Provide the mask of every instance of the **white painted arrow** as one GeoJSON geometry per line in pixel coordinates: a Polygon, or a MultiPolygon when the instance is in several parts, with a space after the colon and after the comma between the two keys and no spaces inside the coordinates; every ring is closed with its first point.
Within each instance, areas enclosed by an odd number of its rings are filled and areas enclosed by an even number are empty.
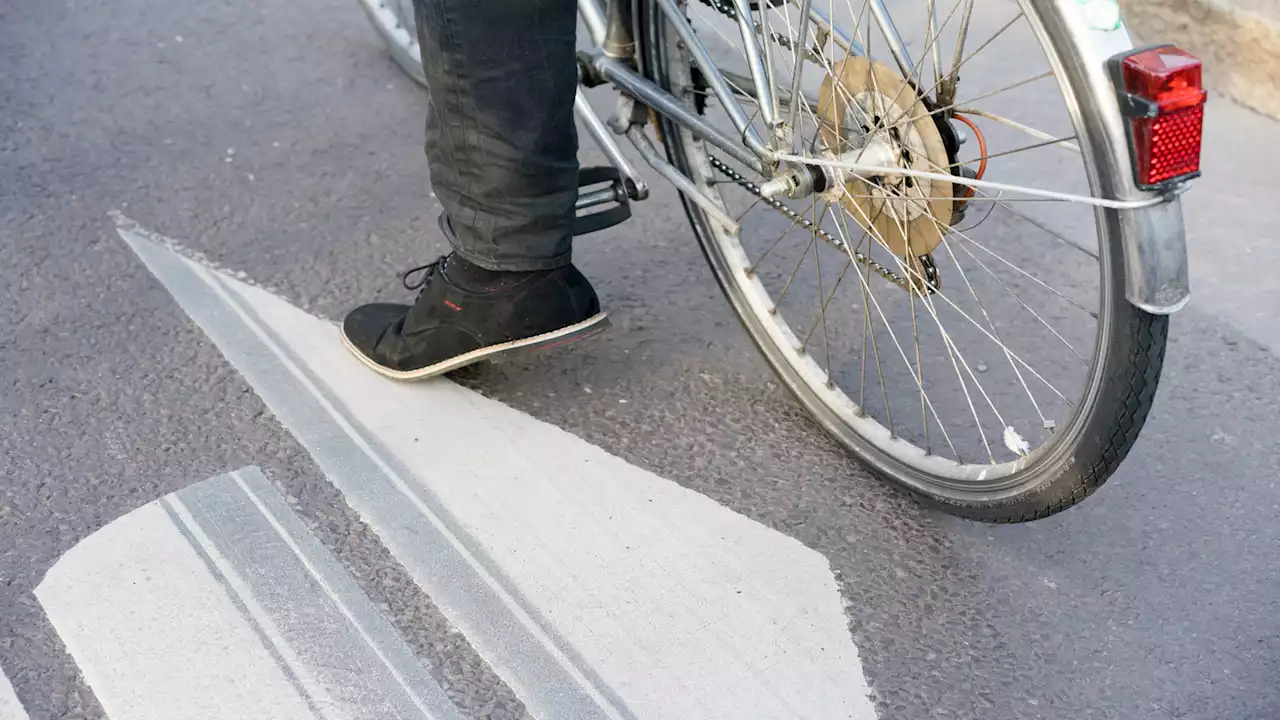
{"type": "Polygon", "coordinates": [[[875,713],[829,565],[822,555],[695,492],[628,464],[577,437],[443,379],[414,385],[398,384],[369,372],[342,348],[335,325],[297,309],[280,298],[175,253],[170,242],[120,218],[120,234],[304,446],[363,519],[539,719],[575,718],[874,718],[875,713]]]}
{"type": "Polygon", "coordinates": [[[188,487],[121,517],[76,545],[51,568],[35,594],[111,720],[461,720],[461,716],[400,636],[335,559],[291,511],[285,499],[256,468],[247,468],[188,487]]]}

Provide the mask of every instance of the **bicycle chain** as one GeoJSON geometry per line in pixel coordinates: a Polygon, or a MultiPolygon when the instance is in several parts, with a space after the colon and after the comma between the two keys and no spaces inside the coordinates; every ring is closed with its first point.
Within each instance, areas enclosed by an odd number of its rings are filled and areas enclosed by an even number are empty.
{"type": "MultiPolygon", "coordinates": [[[[731,0],[701,0],[702,3],[716,10],[731,19],[736,20],[738,16],[736,8],[731,0]]],[[[782,0],[765,0],[770,6],[775,7],[784,4],[782,0]]],[[[759,0],[750,0],[749,5],[751,9],[758,9],[758,4],[759,0]]]]}
{"type": "MultiPolygon", "coordinates": [[[[905,290],[911,291],[907,280],[892,270],[856,250],[851,250],[843,240],[832,235],[780,201],[761,195],[760,187],[709,153],[707,156],[713,168],[726,176],[736,184],[782,214],[838,249],[848,254],[858,263],[869,268],[883,279],[905,290]]],[[[732,19],[737,19],[737,11],[730,0],[699,0],[705,5],[732,19]]]]}
{"type": "Polygon", "coordinates": [[[758,186],[714,156],[707,155],[712,167],[728,177],[735,183],[799,225],[850,256],[861,265],[869,268],[882,278],[905,290],[910,290],[907,280],[888,268],[858,251],[850,249],[846,241],[832,235],[780,201],[762,195],[758,186]]]}
{"type": "Polygon", "coordinates": [[[701,2],[731,19],[735,20],[738,18],[736,9],[730,0],[701,0],[701,2]]]}

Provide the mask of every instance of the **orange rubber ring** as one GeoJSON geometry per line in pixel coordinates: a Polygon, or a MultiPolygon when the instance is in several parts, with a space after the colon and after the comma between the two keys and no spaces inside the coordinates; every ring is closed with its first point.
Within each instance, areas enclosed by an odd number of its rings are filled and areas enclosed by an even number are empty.
{"type": "MultiPolygon", "coordinates": [[[[976,179],[983,179],[987,165],[987,148],[983,134],[976,124],[960,113],[956,113],[954,117],[965,124],[973,130],[979,145],[980,157],[980,163],[979,168],[976,174],[976,179]]],[[[969,187],[969,192],[965,199],[973,197],[976,192],[975,188],[969,187]]]]}

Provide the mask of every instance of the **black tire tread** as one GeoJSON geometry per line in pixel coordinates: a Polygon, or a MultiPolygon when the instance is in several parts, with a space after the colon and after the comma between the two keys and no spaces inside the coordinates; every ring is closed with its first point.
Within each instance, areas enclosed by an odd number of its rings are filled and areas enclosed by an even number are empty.
{"type": "Polygon", "coordinates": [[[1167,316],[1156,316],[1134,308],[1125,332],[1131,340],[1126,357],[1112,364],[1113,376],[1107,379],[1103,392],[1110,393],[1097,407],[1088,435],[1097,441],[1097,445],[1082,444],[1076,453],[1078,472],[1063,474],[1035,496],[994,516],[988,511],[975,513],[971,518],[1000,523],[1028,522],[1045,518],[1070,508],[1092,495],[1116,472],[1135,444],[1153,405],[1164,362],[1169,320],[1167,316]]]}

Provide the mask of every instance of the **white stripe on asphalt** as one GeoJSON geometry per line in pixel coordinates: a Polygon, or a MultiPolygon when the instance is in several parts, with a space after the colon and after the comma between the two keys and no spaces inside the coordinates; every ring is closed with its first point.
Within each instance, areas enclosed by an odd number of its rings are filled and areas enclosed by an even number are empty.
{"type": "Polygon", "coordinates": [[[15,694],[10,682],[0,668],[0,720],[28,720],[28,716],[15,694]]]}
{"type": "Polygon", "coordinates": [[[160,505],[153,502],[115,521],[72,548],[50,570],[35,592],[50,620],[111,720],[223,720],[227,718],[271,718],[275,720],[316,720],[307,703],[261,641],[256,631],[160,505]]]}
{"type": "Polygon", "coordinates": [[[270,616],[254,596],[246,581],[238,573],[235,566],[218,549],[194,519],[184,504],[176,497],[170,497],[161,503],[168,507],[194,541],[196,546],[229,588],[251,622],[281,657],[285,665],[300,685],[306,697],[312,700],[321,720],[348,720],[346,714],[337,709],[334,700],[301,660],[270,616]]]}
{"type": "MultiPolygon", "coordinates": [[[[341,668],[343,672],[362,675],[366,681],[357,686],[371,690],[347,701],[382,720],[394,714],[446,720],[461,720],[454,706],[416,660],[411,651],[347,574],[287,507],[284,500],[255,467],[230,474],[236,485],[257,512],[254,518],[264,520],[294,557],[278,561],[251,562],[250,566],[261,571],[273,585],[283,585],[290,570],[305,577],[320,601],[329,606],[333,620],[328,627],[342,626],[350,634],[345,643],[350,647],[341,658],[325,657],[318,663],[327,669],[341,668]],[[400,707],[380,707],[392,693],[373,688],[374,668],[385,667],[387,684],[393,684],[401,700],[400,707]]],[[[243,532],[236,536],[242,546],[236,548],[241,555],[250,555],[264,546],[259,533],[243,532]],[[246,541],[253,547],[243,547],[246,541]]],[[[296,619],[304,593],[292,595],[290,618],[296,619]]],[[[309,608],[307,622],[314,622],[324,614],[323,609],[309,608]]],[[[338,649],[337,645],[325,643],[330,654],[338,649]]]]}
{"type": "Polygon", "coordinates": [[[52,567],[36,594],[111,720],[163,718],[306,718],[317,720],[462,720],[460,715],[399,635],[347,573],[287,506],[287,501],[256,468],[247,468],[187,487],[125,516],[78,544],[52,567]]]}
{"type": "Polygon", "coordinates": [[[696,493],[626,463],[578,438],[445,380],[405,386],[374,375],[345,352],[334,327],[268,293],[224,277],[155,245],[133,230],[121,234],[314,456],[364,519],[539,718],[568,717],[556,702],[574,688],[540,688],[548,663],[565,668],[602,712],[574,716],[873,718],[875,713],[833,577],[823,556],[696,493]],[[514,649],[503,642],[515,626],[496,629],[488,593],[466,594],[472,577],[441,578],[438,553],[424,553],[421,544],[441,533],[449,539],[444,547],[469,559],[460,566],[494,588],[508,618],[525,618],[538,644],[514,649]],[[376,468],[360,476],[352,455],[366,454],[376,468]]]}

